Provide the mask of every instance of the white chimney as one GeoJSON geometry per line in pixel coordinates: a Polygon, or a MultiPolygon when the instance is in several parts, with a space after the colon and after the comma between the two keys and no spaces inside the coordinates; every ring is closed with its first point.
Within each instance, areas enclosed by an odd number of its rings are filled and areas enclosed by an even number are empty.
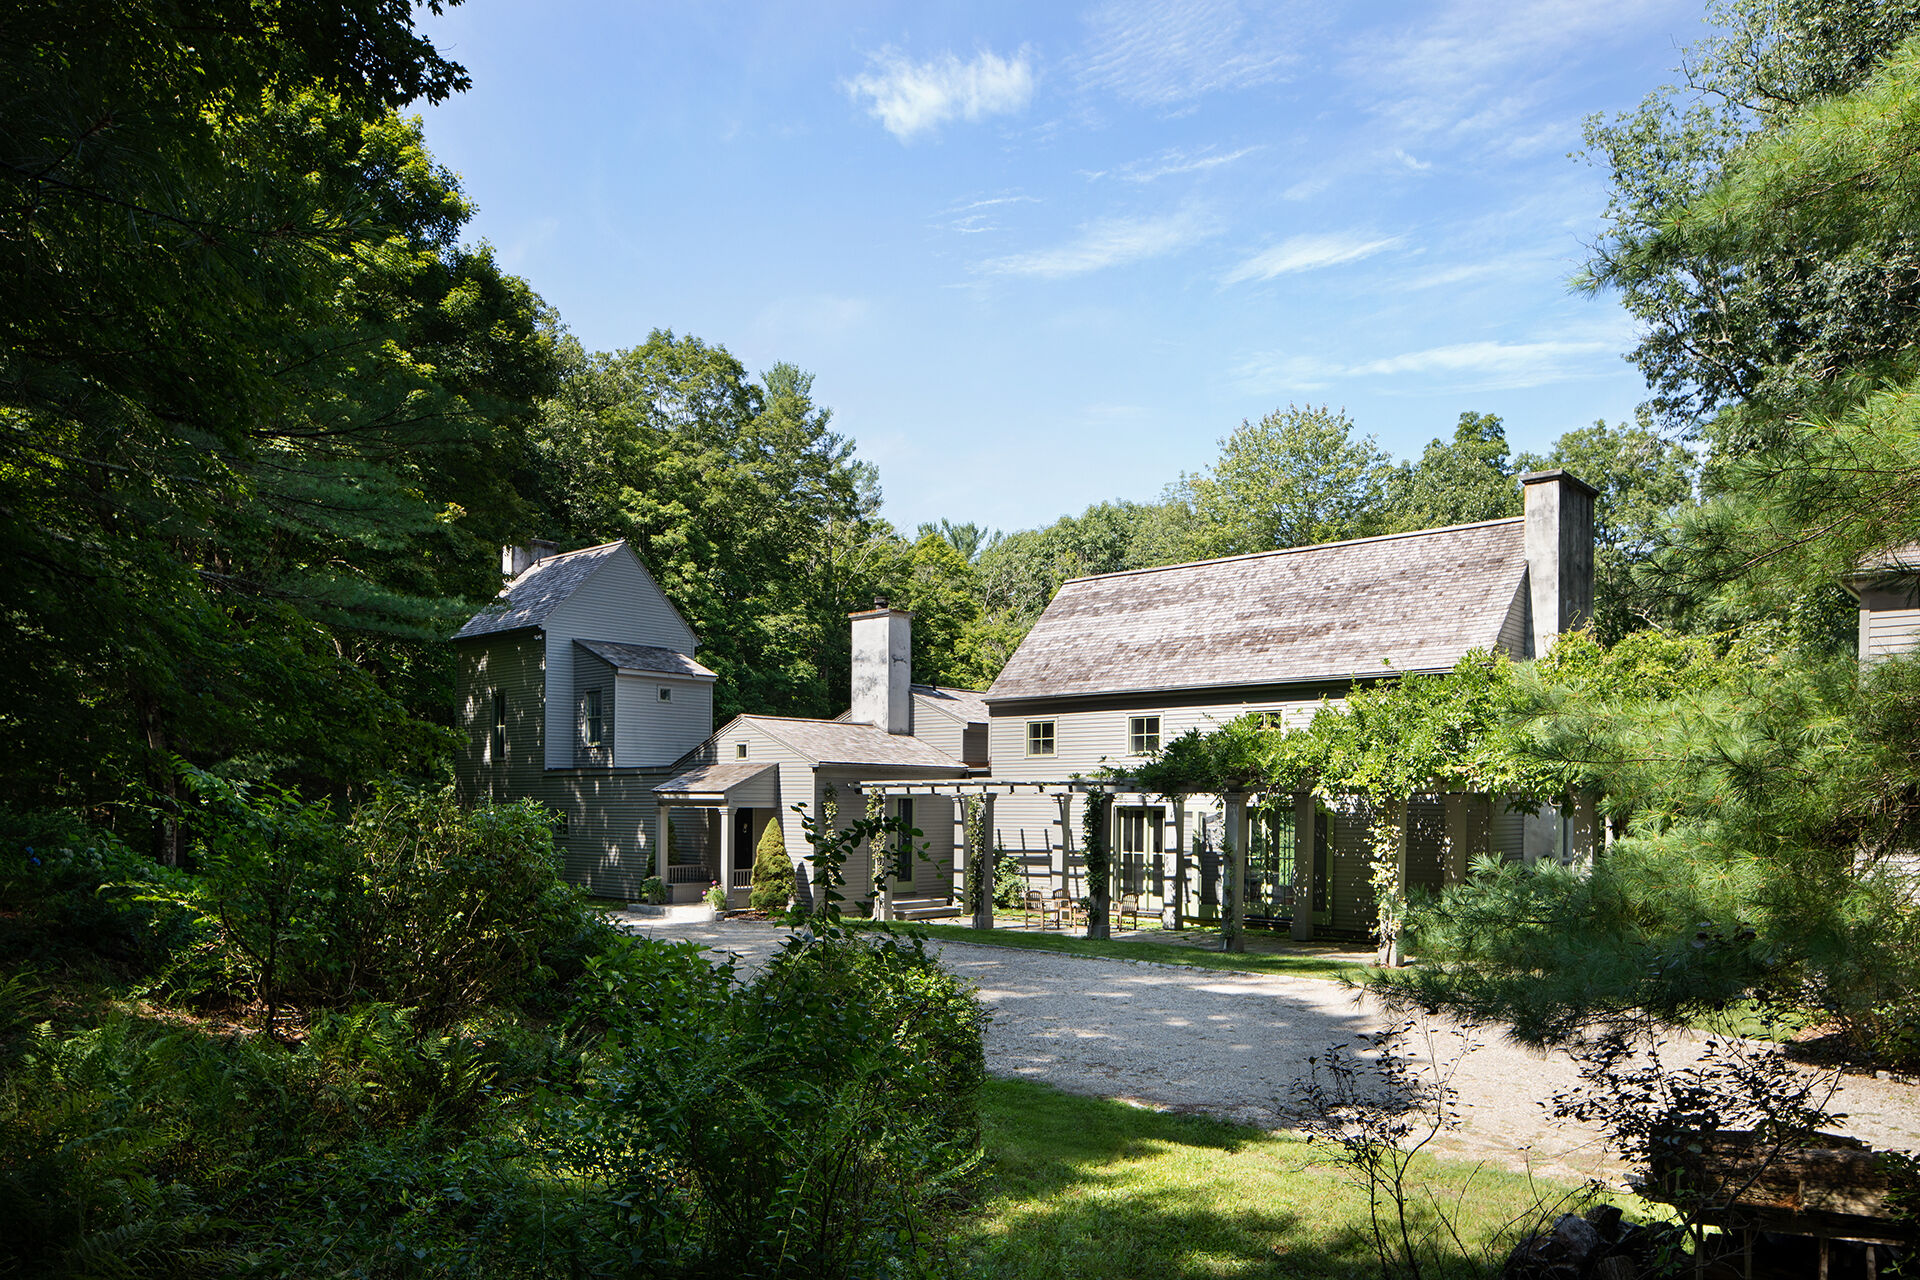
{"type": "Polygon", "coordinates": [[[1557,469],[1520,476],[1524,491],[1524,547],[1528,569],[1534,657],[1545,656],[1558,634],[1580,627],[1593,616],[1594,488],[1566,471],[1557,469]]]}
{"type": "Polygon", "coordinates": [[[912,733],[911,660],[911,613],[889,607],[886,598],[877,598],[873,610],[850,614],[852,643],[851,674],[851,720],[877,726],[893,734],[907,735],[912,733]]]}
{"type": "Polygon", "coordinates": [[[508,545],[501,548],[501,574],[508,579],[516,577],[538,562],[557,554],[557,542],[541,539],[534,539],[523,545],[508,545]]]}

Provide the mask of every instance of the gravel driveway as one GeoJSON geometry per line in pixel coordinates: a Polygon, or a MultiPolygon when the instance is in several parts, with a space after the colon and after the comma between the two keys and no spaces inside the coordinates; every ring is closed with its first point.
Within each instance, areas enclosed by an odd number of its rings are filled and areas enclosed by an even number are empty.
{"type": "MultiPolygon", "coordinates": [[[[1203,1112],[1266,1127],[1285,1127],[1310,1056],[1387,1024],[1378,1003],[1328,980],[1181,968],[940,941],[929,945],[949,968],[975,983],[993,1015],[986,1040],[987,1067],[997,1075],[1037,1080],[1079,1094],[1127,1100],[1160,1109],[1203,1112]]],[[[1453,1080],[1461,1101],[1462,1123],[1435,1143],[1445,1154],[1563,1177],[1615,1174],[1596,1133],[1551,1122],[1542,1103],[1578,1078],[1564,1053],[1536,1053],[1493,1037],[1459,1061],[1453,1080]]],[[[1833,1106],[1847,1117],[1836,1126],[1877,1146],[1920,1150],[1920,1089],[1890,1080],[1849,1076],[1833,1106]]],[[[773,950],[785,932],[763,923],[728,922],[696,926],[636,927],[648,936],[686,938],[753,963],[773,950]]],[[[1448,1041],[1439,1055],[1444,1063],[1455,1057],[1448,1041]]]]}

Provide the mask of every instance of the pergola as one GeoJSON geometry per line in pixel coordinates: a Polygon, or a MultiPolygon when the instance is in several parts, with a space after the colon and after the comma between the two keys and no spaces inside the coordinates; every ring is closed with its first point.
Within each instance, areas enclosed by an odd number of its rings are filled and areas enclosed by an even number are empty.
{"type": "MultiPolygon", "coordinates": [[[[900,781],[861,783],[863,793],[890,798],[924,796],[981,801],[977,818],[966,803],[956,805],[964,833],[957,847],[969,860],[976,845],[985,850],[989,865],[982,869],[982,882],[988,887],[973,908],[973,927],[993,929],[992,885],[994,850],[994,804],[997,797],[1031,793],[1055,800],[1060,810],[1059,868],[1063,883],[1074,848],[1073,804],[1076,796],[1101,795],[1108,810],[1103,827],[1113,833],[1113,808],[1120,803],[1167,799],[1173,811],[1172,870],[1169,878],[1175,889],[1171,904],[1176,928],[1184,917],[1187,876],[1187,801],[1198,792],[1166,796],[1109,782],[1081,779],[1045,781],[962,780],[958,781],[900,781]],[[977,821],[984,830],[976,832],[971,825],[977,821]]],[[[1250,817],[1247,793],[1224,793],[1226,847],[1230,850],[1227,934],[1237,947],[1245,917],[1250,817]]],[[[1311,848],[1316,811],[1310,796],[1303,796],[1295,808],[1296,842],[1303,822],[1306,843],[1296,848],[1311,848]]],[[[1311,869],[1306,860],[1295,857],[1293,890],[1297,901],[1305,901],[1311,869]]],[[[1293,937],[1304,940],[1313,938],[1313,924],[1310,912],[1294,912],[1293,937]]],[[[956,860],[956,875],[964,878],[969,869],[956,860]]],[[[1053,850],[1049,849],[1051,875],[1053,850]]]]}
{"type": "MultiPolygon", "coordinates": [[[[997,797],[1030,794],[1053,799],[1060,808],[1059,869],[1063,884],[1074,846],[1073,802],[1076,796],[1102,795],[1109,809],[1104,829],[1114,832],[1112,808],[1118,804],[1165,800],[1172,806],[1173,847],[1157,855],[1166,860],[1171,853],[1174,921],[1184,918],[1187,877],[1189,801],[1201,796],[1219,800],[1224,811],[1224,851],[1228,853],[1225,931],[1231,947],[1240,948],[1248,897],[1248,860],[1252,815],[1263,792],[1191,792],[1169,795],[1096,780],[1018,781],[971,779],[955,781],[878,781],[860,784],[864,793],[891,798],[930,796],[982,801],[977,817],[964,802],[956,806],[965,832],[957,848],[968,859],[977,843],[987,854],[983,883],[992,885],[994,803],[997,797]]],[[[1489,847],[1491,798],[1466,791],[1442,792],[1446,825],[1445,883],[1464,880],[1469,851],[1489,847]]],[[[1312,860],[1298,851],[1312,850],[1320,814],[1315,795],[1303,791],[1292,795],[1294,845],[1291,938],[1305,942],[1314,938],[1313,914],[1297,905],[1311,901],[1312,860]]],[[[973,927],[994,928],[990,887],[973,909],[973,927]]],[[[1401,814],[1399,858],[1403,883],[1406,875],[1408,821],[1401,814]]],[[[1576,851],[1591,855],[1590,798],[1586,805],[1587,848],[1576,851]]],[[[956,859],[956,875],[964,877],[967,869],[956,859]]],[[[1049,847],[1050,875],[1056,849],[1049,847]]]]}

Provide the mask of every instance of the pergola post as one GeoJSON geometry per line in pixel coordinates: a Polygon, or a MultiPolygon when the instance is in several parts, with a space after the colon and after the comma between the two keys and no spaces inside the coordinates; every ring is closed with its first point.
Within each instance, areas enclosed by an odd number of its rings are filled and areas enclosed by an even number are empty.
{"type": "Polygon", "coordinates": [[[994,895],[997,872],[997,851],[994,836],[994,795],[984,794],[976,815],[963,799],[963,813],[968,814],[967,851],[970,872],[976,842],[982,864],[978,869],[978,882],[980,886],[980,901],[974,905],[973,926],[977,929],[991,930],[994,926],[994,895]]]}
{"type": "Polygon", "coordinates": [[[1174,825],[1173,872],[1171,899],[1171,917],[1167,924],[1176,931],[1184,928],[1185,894],[1187,874],[1186,858],[1187,848],[1185,834],[1185,796],[1176,796],[1173,800],[1174,825]]]}
{"type": "MultiPolygon", "coordinates": [[[[1060,827],[1059,887],[1067,896],[1072,897],[1070,882],[1072,839],[1072,794],[1068,793],[1059,797],[1060,827]]],[[[1052,852],[1049,848],[1050,878],[1052,871],[1052,852]]]]}
{"type": "MultiPolygon", "coordinates": [[[[873,907],[874,919],[883,922],[891,922],[894,918],[891,889],[893,878],[892,856],[886,846],[884,832],[877,842],[869,841],[869,882],[876,888],[873,907]]],[[[883,818],[898,816],[897,800],[883,796],[881,813],[883,818]]]]}
{"type": "Polygon", "coordinates": [[[1299,792],[1294,797],[1294,832],[1293,895],[1290,934],[1294,941],[1311,941],[1314,936],[1313,903],[1313,867],[1317,838],[1317,804],[1311,792],[1299,792]]]}
{"type": "Polygon", "coordinates": [[[1568,861],[1575,865],[1592,866],[1598,842],[1596,838],[1598,819],[1596,800],[1593,791],[1583,790],[1574,795],[1569,818],[1568,843],[1568,861]]]}
{"type": "Polygon", "coordinates": [[[723,902],[729,900],[732,885],[734,852],[732,834],[731,809],[723,803],[716,812],[719,828],[717,842],[718,851],[717,879],[723,895],[723,902]]]}
{"type": "Polygon", "coordinates": [[[1227,898],[1223,937],[1223,950],[1237,953],[1245,951],[1244,934],[1248,824],[1246,798],[1242,793],[1228,793],[1223,797],[1225,806],[1227,858],[1223,880],[1227,898]]]}

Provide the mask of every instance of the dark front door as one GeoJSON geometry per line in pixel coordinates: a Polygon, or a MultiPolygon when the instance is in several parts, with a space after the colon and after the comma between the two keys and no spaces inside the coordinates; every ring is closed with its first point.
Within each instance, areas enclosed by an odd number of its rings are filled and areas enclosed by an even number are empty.
{"type": "Polygon", "coordinates": [[[754,814],[752,808],[740,808],[733,811],[734,826],[732,840],[734,866],[729,887],[745,887],[751,884],[751,873],[756,853],[753,843],[754,814]]]}

